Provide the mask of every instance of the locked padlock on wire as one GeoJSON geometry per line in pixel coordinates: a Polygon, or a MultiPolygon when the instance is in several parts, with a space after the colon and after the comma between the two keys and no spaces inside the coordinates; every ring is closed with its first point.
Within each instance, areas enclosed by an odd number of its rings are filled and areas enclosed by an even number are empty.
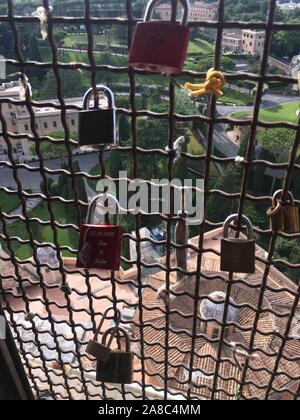
{"type": "MultiPolygon", "coordinates": [[[[116,350],[112,350],[109,355],[108,361],[105,363],[97,362],[97,372],[96,377],[97,381],[101,382],[105,382],[119,384],[130,384],[133,382],[134,362],[134,354],[131,350],[131,343],[130,338],[127,332],[122,328],[117,328],[118,347],[120,344],[120,335],[122,334],[125,339],[126,349],[122,351],[120,348],[116,350]]],[[[116,328],[112,327],[105,332],[103,336],[102,343],[106,347],[106,340],[110,334],[115,334],[115,329],[116,328]]]]}
{"type": "Polygon", "coordinates": [[[299,214],[299,209],[295,206],[294,202],[294,198],[291,192],[288,192],[287,197],[288,197],[285,203],[282,202],[282,196],[283,190],[279,190],[273,194],[273,199],[272,206],[267,212],[268,217],[270,217],[271,230],[274,232],[293,233],[299,233],[300,229],[299,214]]]}
{"type": "Polygon", "coordinates": [[[221,271],[234,273],[255,273],[255,242],[253,232],[253,227],[251,221],[246,216],[242,216],[242,223],[247,227],[247,239],[229,238],[229,232],[230,226],[232,222],[237,222],[238,218],[237,213],[227,218],[224,224],[223,233],[223,237],[221,240],[221,271]]]}
{"type": "MultiPolygon", "coordinates": [[[[187,52],[190,36],[190,30],[188,27],[188,20],[190,5],[188,0],[180,0],[184,10],[181,24],[177,22],[155,21],[150,20],[156,6],[160,0],[151,0],[148,5],[146,11],[144,21],[137,24],[136,31],[133,40],[129,56],[129,65],[135,69],[142,69],[148,71],[166,74],[177,74],[182,72],[187,52]]],[[[172,2],[172,12],[174,7],[172,2]]]]}
{"type": "Polygon", "coordinates": [[[77,268],[94,269],[102,269],[114,271],[118,271],[120,267],[121,253],[123,232],[121,227],[119,226],[120,216],[120,206],[118,200],[110,194],[100,194],[93,199],[90,204],[87,215],[87,223],[80,226],[80,233],[77,262],[77,268]],[[99,225],[93,224],[97,203],[101,198],[105,209],[109,208],[105,204],[111,200],[115,205],[115,209],[116,213],[114,219],[114,224],[109,224],[99,225]]]}
{"type": "Polygon", "coordinates": [[[117,332],[117,328],[118,328],[121,321],[121,314],[119,310],[112,308],[108,308],[104,313],[95,334],[93,340],[90,340],[87,346],[86,353],[90,354],[91,356],[95,357],[98,362],[107,362],[109,358],[111,351],[111,346],[112,342],[115,337],[117,332]],[[109,342],[105,345],[99,342],[99,335],[104,323],[107,318],[107,316],[110,311],[116,311],[117,315],[116,324],[110,338],[109,342]]]}
{"type": "Polygon", "coordinates": [[[118,145],[118,135],[116,111],[113,92],[107,87],[102,85],[97,85],[96,90],[106,94],[108,101],[108,108],[96,108],[94,104],[94,109],[90,109],[90,101],[93,94],[93,88],[90,88],[86,93],[83,100],[83,110],[79,112],[79,143],[80,147],[87,147],[99,150],[113,147],[118,145]]]}

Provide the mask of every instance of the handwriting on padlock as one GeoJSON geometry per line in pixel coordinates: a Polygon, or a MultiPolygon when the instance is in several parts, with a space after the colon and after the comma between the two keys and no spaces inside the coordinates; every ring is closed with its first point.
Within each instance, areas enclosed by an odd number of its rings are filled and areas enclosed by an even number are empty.
{"type": "Polygon", "coordinates": [[[87,269],[102,269],[114,271],[118,271],[120,267],[122,240],[123,234],[122,229],[119,225],[119,204],[115,197],[108,194],[101,194],[95,197],[90,204],[87,216],[87,223],[80,226],[80,234],[78,250],[77,267],[87,269]],[[117,206],[117,211],[116,224],[98,225],[94,224],[96,205],[101,198],[104,203],[110,200],[114,201],[117,206]]]}
{"type": "Polygon", "coordinates": [[[93,230],[91,229],[88,233],[87,237],[94,238],[99,238],[97,237],[106,238],[112,238],[116,235],[115,234],[114,232],[105,231],[93,230]]]}

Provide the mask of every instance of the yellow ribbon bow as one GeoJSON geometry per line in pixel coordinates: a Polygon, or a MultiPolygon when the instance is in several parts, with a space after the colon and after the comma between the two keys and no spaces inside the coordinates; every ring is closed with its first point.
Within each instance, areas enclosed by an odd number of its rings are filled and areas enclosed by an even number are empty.
{"type": "Polygon", "coordinates": [[[201,84],[193,84],[189,82],[185,84],[185,89],[191,90],[190,96],[197,96],[206,94],[211,93],[218,97],[223,96],[223,92],[221,90],[225,84],[225,78],[223,74],[219,71],[211,69],[207,73],[206,82],[201,84]]]}

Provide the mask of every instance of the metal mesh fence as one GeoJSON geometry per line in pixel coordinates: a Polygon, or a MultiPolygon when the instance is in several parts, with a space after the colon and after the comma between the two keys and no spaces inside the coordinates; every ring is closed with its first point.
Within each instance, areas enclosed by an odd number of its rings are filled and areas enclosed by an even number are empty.
{"type": "MultiPolygon", "coordinates": [[[[190,27],[215,29],[214,68],[220,69],[224,29],[253,29],[266,31],[259,72],[225,73],[228,84],[240,80],[256,82],[257,86],[252,119],[242,120],[218,115],[216,98],[210,97],[207,114],[183,115],[176,113],[175,94],[176,86],[170,81],[168,96],[169,110],[160,113],[138,108],[137,102],[137,78],[148,74],[128,68],[96,63],[93,30],[96,26],[122,26],[127,28],[129,49],[136,23],[131,0],[124,2],[126,16],[109,18],[92,17],[90,0],[83,1],[84,15],[75,17],[65,17],[50,13],[48,19],[48,42],[51,53],[49,62],[28,61],[24,57],[20,36],[19,25],[40,24],[37,17],[15,15],[13,1],[7,0],[7,14],[0,16],[0,23],[6,23],[13,37],[15,59],[7,59],[7,64],[20,74],[22,83],[26,86],[26,74],[31,68],[52,69],[56,84],[55,101],[34,101],[27,88],[25,100],[0,97],[0,109],[1,133],[7,149],[7,159],[1,162],[1,167],[10,171],[16,188],[0,187],[1,192],[18,197],[21,210],[19,214],[8,214],[0,202],[1,240],[7,254],[1,256],[2,264],[12,262],[13,272],[8,275],[3,272],[0,278],[1,301],[11,327],[32,388],[36,398],[69,399],[136,399],[169,398],[180,393],[189,399],[258,399],[269,399],[275,395],[296,400],[300,396],[299,341],[291,339],[291,331],[299,310],[299,283],[269,283],[274,267],[279,265],[288,270],[300,270],[300,264],[274,258],[274,251],[279,237],[283,237],[296,245],[300,234],[276,234],[270,230],[255,227],[255,233],[268,243],[267,252],[255,257],[261,268],[259,284],[251,283],[245,278],[227,278],[222,272],[210,274],[203,267],[206,254],[221,255],[218,251],[206,248],[205,232],[223,226],[208,219],[207,208],[209,197],[218,196],[238,204],[239,230],[247,202],[271,204],[272,196],[254,196],[249,193],[249,182],[253,167],[285,171],[282,186],[284,199],[287,195],[293,178],[300,169],[297,159],[300,136],[300,123],[279,122],[266,122],[259,119],[265,84],[273,82],[297,84],[298,80],[288,76],[268,73],[268,61],[273,33],[280,30],[292,31],[300,29],[300,23],[284,24],[275,21],[276,0],[269,0],[266,21],[253,23],[226,21],[224,17],[226,0],[219,0],[217,21],[190,22],[190,27]],[[80,106],[65,100],[62,87],[62,70],[68,70],[71,76],[78,70],[90,73],[90,85],[96,90],[97,78],[102,73],[129,77],[129,109],[119,108],[117,112],[130,118],[131,144],[117,147],[118,153],[132,157],[132,179],[138,179],[144,156],[164,158],[170,182],[173,177],[173,150],[176,123],[202,122],[207,130],[207,145],[205,153],[195,156],[185,151],[180,158],[204,163],[205,221],[198,229],[197,243],[187,246],[195,255],[195,268],[182,274],[193,280],[191,289],[180,294],[193,299],[190,329],[180,334],[172,326],[174,312],[169,303],[153,306],[152,311],[159,313],[163,323],[153,325],[149,319],[149,294],[157,291],[154,286],[144,281],[144,270],[156,268],[163,272],[167,293],[172,294],[172,276],[181,269],[172,265],[172,248],[187,247],[174,244],[172,237],[172,227],[179,217],[158,214],[166,224],[166,257],[164,263],[150,263],[143,258],[140,246],[146,242],[157,244],[154,239],[141,237],[142,214],[134,215],[135,235],[127,232],[124,237],[136,243],[136,260],[122,259],[123,263],[136,265],[136,279],[123,278],[115,274],[103,275],[77,270],[66,262],[65,256],[76,256],[76,250],[64,243],[64,232],[72,232],[76,236],[88,203],[79,199],[78,180],[95,181],[108,178],[105,153],[98,152],[99,173],[95,175],[76,168],[72,150],[75,144],[67,117],[69,111],[80,111],[80,106]],[[116,308],[121,303],[136,311],[136,316],[126,323],[134,330],[132,339],[135,356],[135,381],[132,387],[97,384],[92,376],[94,369],[93,361],[85,354],[85,346],[96,328],[103,311],[99,309],[99,301],[116,308]],[[219,157],[214,152],[215,129],[218,124],[231,124],[250,128],[244,160],[241,164],[240,192],[232,193],[211,188],[211,164],[224,165],[236,163],[236,157],[219,157]],[[238,308],[252,311],[251,326],[247,328],[241,323],[236,322],[236,329],[247,333],[247,345],[244,349],[248,355],[258,352],[264,363],[255,364],[250,357],[245,357],[237,375],[224,370],[224,363],[234,364],[224,349],[226,342],[226,321],[232,295],[238,284],[256,292],[253,302],[241,301],[238,308]],[[201,288],[202,282],[216,282],[226,293],[224,313],[219,340],[211,339],[205,334],[199,334],[199,304],[209,293],[201,288]],[[294,132],[294,139],[287,164],[255,159],[256,134],[260,128],[286,128],[294,132]],[[84,25],[87,33],[87,51],[88,63],[66,63],[61,61],[54,31],[57,25],[84,25]],[[137,120],[145,117],[167,121],[169,135],[160,149],[141,148],[137,132],[137,120]],[[49,107],[59,110],[65,137],[60,140],[40,135],[37,128],[37,111],[49,107]],[[1,110],[5,104],[24,106],[30,117],[30,133],[9,132],[5,115],[1,110]],[[50,168],[40,148],[43,142],[61,144],[66,148],[65,168],[50,168]],[[14,155],[14,142],[25,138],[34,146],[39,163],[20,163],[14,155]],[[48,178],[64,174],[72,192],[71,199],[51,194],[48,178]],[[41,264],[37,249],[50,246],[57,252],[58,268],[41,264]],[[41,175],[42,192],[25,191],[23,184],[24,173],[37,173],[41,175]],[[47,218],[40,216],[32,217],[27,205],[28,199],[38,199],[43,203],[47,218]],[[74,208],[74,223],[68,223],[56,214],[55,203],[74,208]],[[53,240],[41,244],[36,235],[37,229],[46,227],[51,231],[53,240]],[[18,258],[15,245],[29,247],[33,257],[25,260],[18,258]],[[60,274],[61,285],[49,285],[45,279],[49,271],[60,274]],[[26,230],[26,238],[18,236],[18,230],[11,234],[10,225],[17,221],[26,230]],[[136,301],[129,301],[121,290],[125,287],[136,289],[136,301]],[[262,331],[261,320],[267,315],[273,318],[273,327],[262,331]],[[196,350],[199,340],[211,347],[199,355],[196,350]],[[3,285],[9,280],[16,281],[17,289],[9,290],[3,285]],[[258,336],[270,341],[267,349],[258,344],[258,336]],[[54,302],[51,292],[59,290],[61,300],[54,302]],[[201,385],[194,379],[195,369],[202,375],[201,385]],[[175,342],[179,335],[186,344],[183,348],[175,342]],[[149,327],[156,336],[149,345],[149,327]],[[207,364],[207,370],[198,367],[199,360],[207,364]],[[100,284],[100,296],[93,287],[100,284]],[[273,299],[274,304],[265,306],[265,302],[273,299]],[[39,291],[37,296],[32,289],[37,287],[39,291]],[[80,276],[77,284],[71,280],[80,276]],[[178,352],[178,359],[174,358],[174,350],[178,352]],[[182,367],[187,375],[179,374],[182,367]],[[81,307],[77,302],[86,302],[81,307]],[[165,151],[166,144],[171,152],[165,151]]],[[[206,74],[185,70],[182,76],[195,80],[202,80],[206,74]]],[[[49,11],[49,1],[43,0],[43,6],[49,11]]]]}

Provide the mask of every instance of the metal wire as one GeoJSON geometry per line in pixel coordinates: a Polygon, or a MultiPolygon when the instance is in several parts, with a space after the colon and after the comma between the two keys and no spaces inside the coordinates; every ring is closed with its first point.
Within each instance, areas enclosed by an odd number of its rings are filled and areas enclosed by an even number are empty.
{"type": "MultiPolygon", "coordinates": [[[[222,39],[225,29],[256,29],[265,31],[266,35],[258,74],[247,72],[224,75],[228,82],[243,80],[255,82],[257,87],[252,119],[244,121],[218,116],[216,98],[211,98],[207,115],[178,115],[175,110],[175,86],[171,79],[169,86],[169,110],[161,113],[138,109],[136,101],[136,77],[149,73],[110,65],[98,65],[95,58],[93,28],[99,25],[121,25],[127,28],[128,50],[131,45],[135,26],[139,19],[135,19],[131,0],[125,0],[126,18],[97,18],[91,16],[91,0],[84,0],[84,17],[48,16],[48,40],[52,58],[50,62],[27,61],[22,54],[18,24],[30,25],[40,21],[34,16],[15,16],[13,0],[7,0],[7,15],[0,16],[0,22],[8,24],[14,41],[15,59],[7,59],[7,64],[19,71],[22,81],[26,81],[26,71],[31,68],[52,69],[55,78],[57,102],[32,100],[27,90],[26,100],[0,98],[0,111],[1,133],[8,151],[7,160],[1,161],[0,166],[12,171],[16,189],[0,186],[0,192],[19,197],[22,209],[22,215],[8,215],[0,205],[1,239],[5,244],[15,272],[9,276],[0,275],[0,295],[31,385],[37,400],[46,388],[53,399],[110,399],[112,390],[118,392],[121,399],[137,398],[148,399],[149,378],[153,380],[152,387],[163,392],[164,400],[171,394],[184,393],[187,399],[207,398],[212,399],[239,397],[245,399],[270,399],[274,393],[287,394],[296,401],[300,396],[300,386],[291,388],[287,383],[279,390],[275,381],[282,372],[281,363],[300,363],[299,355],[287,352],[293,320],[299,309],[300,283],[293,288],[282,285],[276,289],[268,281],[272,269],[280,264],[284,269],[300,270],[300,264],[273,258],[278,237],[292,240],[300,239],[300,234],[277,234],[268,229],[254,227],[254,232],[269,241],[267,257],[257,256],[257,263],[263,266],[257,302],[237,305],[239,309],[251,310],[255,314],[252,327],[247,327],[235,322],[235,328],[249,335],[249,346],[244,348],[250,355],[258,351],[266,357],[270,354],[256,345],[258,336],[272,339],[272,345],[277,344],[272,366],[254,368],[249,359],[245,360],[240,377],[223,375],[222,366],[224,362],[233,363],[223,352],[224,346],[229,344],[226,340],[227,317],[231,296],[236,286],[258,289],[244,278],[228,278],[221,273],[211,275],[202,268],[206,254],[221,255],[215,249],[205,248],[205,231],[223,226],[208,219],[207,201],[213,196],[233,201],[238,199],[238,232],[241,227],[241,219],[247,202],[268,204],[273,201],[271,196],[254,196],[247,191],[252,168],[259,167],[284,170],[283,199],[287,195],[294,174],[299,172],[300,168],[297,157],[300,140],[300,118],[297,123],[260,121],[260,115],[264,84],[274,82],[297,84],[298,80],[288,76],[268,74],[268,60],[273,32],[281,30],[300,30],[300,23],[275,23],[276,0],[270,0],[266,22],[226,22],[224,15],[227,1],[219,0],[217,21],[190,22],[190,28],[207,28],[216,30],[214,57],[214,68],[220,69],[222,50],[222,39]],[[121,280],[113,273],[106,277],[85,271],[84,277],[86,292],[73,288],[79,298],[87,298],[88,308],[74,309],[69,293],[67,276],[81,273],[65,266],[61,254],[64,250],[76,256],[76,250],[60,242],[58,230],[79,231],[83,211],[89,204],[80,200],[77,184],[78,179],[90,180],[113,179],[108,176],[104,152],[99,153],[100,174],[94,175],[75,170],[72,148],[77,143],[72,139],[67,120],[67,111],[81,109],[78,105],[67,103],[63,95],[61,71],[67,69],[88,71],[97,102],[96,79],[104,72],[129,76],[129,109],[118,109],[119,113],[131,119],[131,146],[118,146],[118,153],[131,155],[133,164],[132,179],[139,178],[141,157],[164,158],[170,182],[173,176],[173,155],[166,152],[164,144],[160,149],[144,149],[138,145],[137,124],[139,118],[147,117],[168,122],[168,150],[173,151],[175,125],[181,122],[201,122],[207,126],[207,146],[205,154],[198,156],[182,152],[182,158],[204,163],[205,222],[199,228],[198,244],[179,246],[172,239],[172,225],[179,220],[178,215],[155,213],[167,226],[165,263],[149,263],[143,260],[141,245],[147,242],[157,246],[163,244],[153,239],[141,237],[142,211],[135,216],[135,235],[127,233],[123,236],[136,244],[136,260],[122,259],[124,263],[136,265],[137,280],[121,280]],[[95,333],[100,313],[94,306],[101,301],[108,301],[117,313],[117,304],[124,303],[130,308],[137,308],[138,316],[128,323],[134,331],[135,357],[140,361],[136,372],[136,382],[140,387],[139,394],[122,386],[121,389],[103,384],[97,387],[89,375],[93,370],[84,364],[86,357],[81,350],[88,342],[78,336],[77,329],[80,325],[86,333],[95,333]],[[211,163],[224,165],[236,162],[234,157],[219,157],[214,154],[214,132],[217,124],[232,124],[250,128],[245,159],[241,162],[242,178],[240,192],[232,193],[211,188],[211,163]],[[213,340],[198,331],[199,322],[203,321],[199,313],[199,303],[204,297],[211,300],[209,296],[201,294],[203,280],[223,282],[226,295],[223,322],[215,321],[222,328],[219,340],[213,340]],[[144,268],[156,268],[165,273],[166,296],[190,298],[194,300],[191,331],[172,327],[171,316],[178,316],[187,321],[191,316],[171,307],[167,298],[163,308],[159,303],[150,307],[145,300],[146,293],[156,293],[158,289],[142,280],[144,268]],[[296,132],[288,163],[275,163],[253,157],[258,128],[286,128],[296,132]],[[85,25],[88,39],[87,48],[88,63],[64,63],[59,61],[59,51],[54,34],[56,25],[85,25]],[[65,304],[50,301],[47,293],[57,287],[46,284],[42,269],[52,267],[40,264],[36,248],[50,246],[56,251],[59,264],[57,270],[61,275],[65,304]],[[40,136],[36,127],[35,108],[41,109],[51,107],[60,111],[64,137],[58,140],[48,136],[40,136]],[[2,107],[6,103],[25,106],[30,117],[31,133],[9,133],[2,107]],[[64,144],[67,155],[67,168],[48,169],[41,150],[41,143],[64,144]],[[38,356],[30,354],[20,333],[20,322],[15,316],[28,316],[32,302],[45,307],[45,316],[37,313],[30,321],[30,327],[21,326],[34,334],[30,342],[37,347],[38,356]],[[38,165],[18,163],[13,155],[13,142],[25,138],[35,145],[38,165]],[[48,177],[61,174],[70,179],[74,199],[67,199],[61,196],[51,196],[48,186],[48,177]],[[195,269],[186,271],[172,265],[172,252],[173,248],[187,248],[197,256],[195,269]],[[215,363],[212,382],[200,387],[192,383],[197,359],[215,363]],[[67,369],[53,370],[50,361],[64,365],[65,350],[61,346],[61,339],[74,342],[74,350],[66,352],[73,355],[77,366],[79,382],[67,369]],[[48,361],[44,355],[44,349],[52,350],[42,339],[37,322],[46,320],[49,324],[58,358],[48,361]],[[44,189],[38,193],[24,191],[20,170],[41,174],[44,189]],[[30,278],[25,278],[21,271],[26,265],[36,269],[41,297],[28,296],[23,280],[36,286],[30,278]],[[50,220],[31,217],[25,204],[28,198],[38,198],[46,205],[50,220]],[[74,224],[57,221],[52,205],[57,202],[66,205],[72,204],[75,209],[74,224]],[[291,301],[284,314],[279,308],[265,307],[264,302],[269,293],[279,294],[288,293],[291,301]],[[266,313],[286,322],[283,332],[267,332],[260,328],[259,322],[266,313]],[[173,292],[171,285],[172,275],[178,272],[195,280],[189,291],[173,292]],[[32,223],[51,228],[54,243],[40,244],[35,240],[32,223]],[[24,310],[16,310],[11,302],[14,293],[4,288],[4,280],[14,279],[20,289],[19,299],[24,303],[24,310]],[[137,288],[137,304],[118,298],[118,286],[137,288]],[[18,258],[14,249],[14,243],[31,246],[33,259],[22,261],[18,258]],[[9,224],[16,221],[23,222],[29,239],[9,235],[9,224]],[[111,286],[111,294],[96,295],[92,288],[94,278],[111,286]],[[216,346],[215,354],[198,354],[196,344],[199,339],[216,346]],[[70,327],[71,337],[57,332],[57,326],[65,322],[70,327]],[[188,363],[174,363],[171,354],[176,351],[188,359],[188,363]],[[151,311],[163,318],[162,324],[153,324],[147,317],[151,311]],[[254,372],[268,375],[268,384],[264,385],[255,380],[254,372]],[[90,321],[90,326],[78,324],[75,317],[80,312],[90,321]],[[148,349],[154,346],[162,350],[163,360],[159,360],[148,349]],[[178,348],[174,340],[181,335],[186,339],[187,347],[178,348]],[[54,316],[54,307],[66,313],[67,317],[63,321],[54,316]],[[181,368],[189,370],[187,380],[173,373],[181,368]],[[149,341],[147,333],[149,328],[157,334],[156,340],[149,341]],[[235,384],[235,392],[224,387],[231,381],[235,384]],[[158,368],[156,372],[149,368],[149,360],[158,368]],[[248,393],[251,386],[260,397],[248,393]],[[33,363],[32,358],[41,360],[39,366],[33,363]]],[[[204,79],[204,73],[185,70],[181,76],[204,79]]],[[[300,377],[285,372],[285,377],[294,382],[300,381],[300,377]]],[[[49,12],[49,1],[43,0],[44,9],[49,12]]],[[[176,10],[178,1],[172,0],[176,10]]],[[[300,196],[294,202],[299,206],[300,196]]]]}

